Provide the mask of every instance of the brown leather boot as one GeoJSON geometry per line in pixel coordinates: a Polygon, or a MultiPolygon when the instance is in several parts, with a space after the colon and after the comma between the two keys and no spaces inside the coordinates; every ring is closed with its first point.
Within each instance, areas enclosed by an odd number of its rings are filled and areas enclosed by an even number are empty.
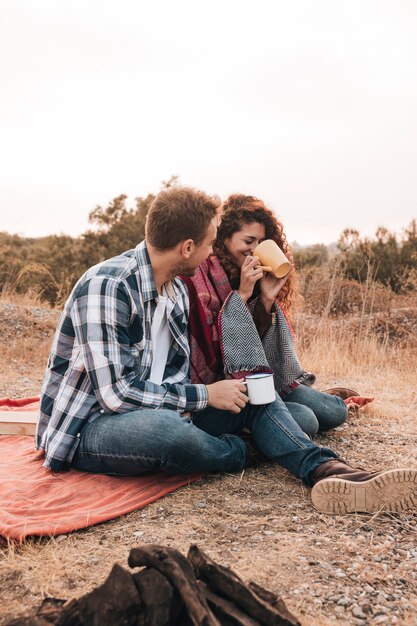
{"type": "Polygon", "coordinates": [[[356,512],[363,512],[372,513],[380,511],[398,512],[417,508],[417,469],[397,469],[372,473],[360,468],[353,468],[339,458],[321,464],[313,471],[312,476],[314,484],[311,494],[313,506],[321,512],[333,514],[344,514],[356,512]]]}
{"type": "Polygon", "coordinates": [[[361,395],[356,391],[349,388],[339,387],[335,387],[333,388],[327,389],[322,392],[330,395],[337,396],[344,400],[351,397],[357,397],[361,395]]]}

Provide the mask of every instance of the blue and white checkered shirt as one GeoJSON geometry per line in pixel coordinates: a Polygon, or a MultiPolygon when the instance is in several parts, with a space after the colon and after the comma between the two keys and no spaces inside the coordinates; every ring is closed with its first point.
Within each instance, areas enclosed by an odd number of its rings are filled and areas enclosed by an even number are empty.
{"type": "Polygon", "coordinates": [[[205,385],[192,385],[189,380],[190,351],[187,332],[189,305],[187,289],[180,279],[174,279],[167,287],[168,295],[175,303],[167,320],[173,338],[164,374],[163,384],[157,385],[149,381],[153,354],[151,336],[151,327],[158,296],[146,244],[142,242],[136,248],[90,268],[78,281],[65,305],[54,339],[41,393],[41,406],[36,438],[36,448],[45,450],[45,466],[55,470],[67,469],[78,446],[80,434],[87,423],[105,413],[121,413],[142,408],[163,408],[181,412],[195,412],[207,407],[207,390],[205,385]]]}

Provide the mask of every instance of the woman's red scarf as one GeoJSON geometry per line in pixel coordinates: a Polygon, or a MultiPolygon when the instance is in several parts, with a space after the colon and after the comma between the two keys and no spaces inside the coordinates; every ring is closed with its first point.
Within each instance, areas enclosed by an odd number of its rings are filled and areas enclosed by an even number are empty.
{"type": "Polygon", "coordinates": [[[193,277],[181,277],[188,287],[190,302],[189,335],[191,354],[191,383],[196,384],[200,383],[209,384],[225,378],[224,372],[222,354],[219,335],[218,318],[223,304],[232,289],[227,276],[217,257],[211,256],[198,267],[193,277]]]}

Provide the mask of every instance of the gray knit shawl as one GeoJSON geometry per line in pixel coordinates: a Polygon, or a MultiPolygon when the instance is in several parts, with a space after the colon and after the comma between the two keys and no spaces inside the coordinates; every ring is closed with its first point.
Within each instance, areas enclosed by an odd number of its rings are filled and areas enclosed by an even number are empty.
{"type": "Polygon", "coordinates": [[[273,322],[261,341],[252,316],[255,301],[248,307],[236,291],[232,291],[224,302],[220,315],[221,344],[223,353],[224,367],[225,374],[234,377],[239,375],[243,376],[249,372],[272,371],[274,375],[274,384],[278,393],[283,392],[298,384],[312,385],[316,377],[302,368],[295,351],[293,336],[286,319],[280,308],[276,304],[273,314],[273,322]]]}

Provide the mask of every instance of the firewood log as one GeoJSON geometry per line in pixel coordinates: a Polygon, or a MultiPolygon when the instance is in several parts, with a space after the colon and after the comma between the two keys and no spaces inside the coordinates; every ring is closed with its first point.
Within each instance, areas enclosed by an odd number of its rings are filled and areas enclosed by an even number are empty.
{"type": "Polygon", "coordinates": [[[247,586],[243,582],[236,574],[226,567],[217,564],[200,550],[197,545],[192,545],[188,553],[188,558],[194,567],[197,577],[204,581],[213,591],[232,601],[250,616],[265,626],[300,626],[300,622],[295,618],[291,618],[284,614],[276,608],[272,606],[256,594],[247,586]]]}
{"type": "Polygon", "coordinates": [[[260,623],[249,616],[238,607],[231,601],[216,595],[203,581],[199,581],[199,586],[201,587],[212,610],[223,626],[260,626],[260,623]]]}
{"type": "Polygon", "coordinates": [[[55,624],[58,620],[62,612],[63,607],[66,603],[66,600],[51,597],[47,597],[43,599],[43,600],[39,608],[37,609],[36,616],[42,618],[48,622],[55,624]]]}
{"type": "Polygon", "coordinates": [[[193,568],[188,560],[178,551],[172,548],[151,544],[138,548],[132,548],[128,559],[128,563],[131,568],[142,566],[153,567],[162,573],[176,589],[183,600],[186,607],[193,626],[220,626],[218,621],[210,610],[204,595],[198,586],[193,568]]]}
{"type": "Polygon", "coordinates": [[[164,575],[157,570],[152,568],[147,568],[139,572],[134,573],[132,577],[135,583],[142,601],[142,610],[138,624],[146,626],[165,626],[176,624],[178,616],[183,606],[183,602],[175,588],[171,584],[164,575]]]}
{"type": "Polygon", "coordinates": [[[297,623],[297,619],[288,609],[283,599],[278,596],[274,593],[264,588],[253,581],[250,581],[248,587],[258,596],[266,602],[276,609],[285,616],[297,623]]]}
{"type": "Polygon", "coordinates": [[[135,583],[130,573],[119,565],[115,563],[109,576],[103,584],[79,599],[73,600],[63,607],[62,613],[56,624],[60,626],[113,626],[118,623],[124,626],[137,626],[139,615],[142,609],[142,603],[135,583]]]}
{"type": "Polygon", "coordinates": [[[31,615],[28,617],[17,617],[10,622],[7,622],[6,626],[51,626],[51,622],[47,622],[41,617],[36,617],[36,615],[31,615]]]}

